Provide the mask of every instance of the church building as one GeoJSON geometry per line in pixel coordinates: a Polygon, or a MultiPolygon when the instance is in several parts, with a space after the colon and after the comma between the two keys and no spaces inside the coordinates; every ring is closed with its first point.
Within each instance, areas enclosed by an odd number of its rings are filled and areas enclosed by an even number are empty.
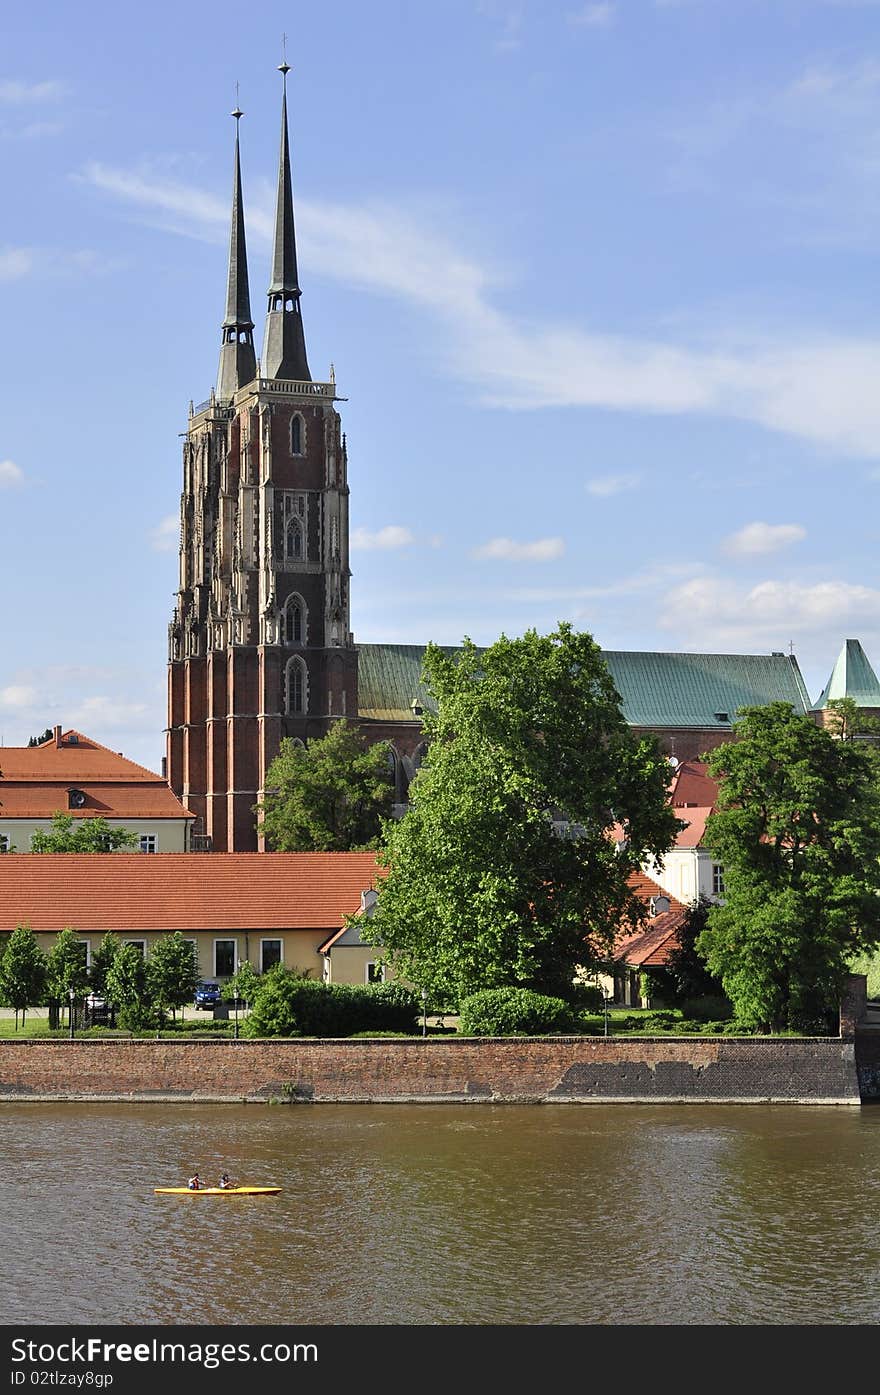
{"type": "MultiPolygon", "coordinates": [[[[239,151],[240,110],[233,111],[236,127],[227,295],[216,388],[190,415],[184,446],[180,524],[179,589],[169,630],[167,776],[175,795],[197,818],[194,834],[201,846],[220,853],[260,849],[254,807],[263,797],[268,769],[284,737],[306,743],[341,718],[357,721],[368,741],[387,744],[400,804],[425,750],[421,714],[432,705],[421,679],[424,645],[355,645],[350,624],[349,511],[346,442],[338,412],[336,383],[313,381],[308,365],[298,277],[284,63],[277,195],[273,251],[261,358],[256,357],[250,299],[239,151]]],[[[605,653],[627,719],[635,729],[656,733],[674,761],[690,761],[728,738],[739,707],[783,700],[802,713],[811,706],[795,655],[665,654],[618,651],[605,653]]]]}

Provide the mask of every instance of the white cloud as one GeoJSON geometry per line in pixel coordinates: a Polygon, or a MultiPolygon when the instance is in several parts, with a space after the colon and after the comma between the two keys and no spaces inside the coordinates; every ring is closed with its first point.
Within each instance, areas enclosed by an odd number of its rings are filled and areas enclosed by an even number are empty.
{"type": "Polygon", "coordinates": [[[351,536],[351,550],[391,550],[411,546],[415,541],[415,537],[409,529],[398,525],[388,525],[378,530],[372,532],[362,527],[355,529],[351,536]]]}
{"type": "Polygon", "coordinates": [[[33,263],[33,249],[17,247],[0,249],[0,281],[20,279],[30,273],[33,263]]]}
{"type": "Polygon", "coordinates": [[[585,487],[588,493],[596,497],[604,498],[636,488],[640,481],[640,476],[636,474],[622,474],[596,477],[588,481],[585,487]]]}
{"type": "Polygon", "coordinates": [[[36,689],[26,685],[20,684],[18,685],[10,685],[0,689],[0,704],[3,708],[15,710],[31,707],[37,700],[38,696],[36,689]]]}
{"type": "Polygon", "coordinates": [[[807,584],[790,581],[768,580],[748,589],[739,587],[728,578],[704,576],[686,581],[666,594],[658,621],[661,628],[675,631],[679,643],[697,642],[719,650],[731,644],[745,649],[782,648],[791,636],[806,635],[813,643],[819,635],[828,637],[830,647],[835,653],[843,634],[852,634],[857,626],[876,626],[880,605],[880,590],[839,580],[807,584]]]}
{"type": "Polygon", "coordinates": [[[177,513],[165,517],[151,531],[149,535],[152,549],[159,552],[171,552],[177,550],[179,539],[180,521],[177,513]]]}
{"type": "Polygon", "coordinates": [[[21,468],[10,459],[0,461],[0,488],[13,487],[22,483],[24,477],[21,468]]]}
{"type": "MultiPolygon", "coordinates": [[[[350,206],[300,201],[297,212],[303,261],[310,269],[353,286],[395,296],[431,314],[438,323],[442,356],[448,371],[476,388],[485,404],[514,411],[564,406],[675,414],[707,414],[737,418],[853,455],[880,457],[880,339],[808,334],[732,336],[720,325],[712,342],[695,347],[645,336],[610,335],[580,325],[529,323],[494,305],[490,271],[440,233],[390,205],[350,206]]],[[[226,238],[227,200],[167,177],[92,165],[79,177],[156,218],[173,231],[216,241],[226,238]]],[[[267,241],[272,223],[269,201],[250,211],[249,222],[258,239],[267,241]]]]}
{"type": "Polygon", "coordinates": [[[54,80],[32,83],[14,79],[0,80],[0,102],[16,105],[58,100],[65,90],[63,84],[54,80]]]}
{"type": "Polygon", "coordinates": [[[749,556],[762,555],[778,551],[796,542],[802,541],[806,536],[806,529],[798,524],[782,524],[774,525],[757,521],[747,525],[727,537],[722,544],[724,551],[733,556],[749,556]]]}
{"type": "Polygon", "coordinates": [[[604,3],[587,3],[578,11],[569,13],[567,17],[569,23],[575,26],[584,27],[607,27],[615,21],[617,9],[616,5],[608,0],[604,0],[604,3]]]}
{"type": "Polygon", "coordinates": [[[146,703],[128,701],[123,697],[112,697],[102,694],[87,696],[72,708],[68,723],[90,735],[100,728],[114,730],[142,727],[148,719],[152,726],[153,711],[146,703]]]}
{"type": "Polygon", "coordinates": [[[523,561],[546,561],[561,557],[566,549],[562,538],[554,537],[527,542],[519,542],[503,537],[498,537],[487,542],[474,550],[473,557],[481,559],[523,561]]]}

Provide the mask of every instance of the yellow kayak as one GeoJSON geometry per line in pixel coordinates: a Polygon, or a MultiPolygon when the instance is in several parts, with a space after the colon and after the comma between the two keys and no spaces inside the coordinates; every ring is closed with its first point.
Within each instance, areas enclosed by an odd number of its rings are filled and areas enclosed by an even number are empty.
{"type": "Polygon", "coordinates": [[[187,1187],[159,1187],[153,1189],[156,1194],[192,1195],[275,1195],[281,1192],[281,1187],[240,1186],[227,1188],[211,1187],[204,1187],[197,1189],[191,1189],[187,1187]]]}

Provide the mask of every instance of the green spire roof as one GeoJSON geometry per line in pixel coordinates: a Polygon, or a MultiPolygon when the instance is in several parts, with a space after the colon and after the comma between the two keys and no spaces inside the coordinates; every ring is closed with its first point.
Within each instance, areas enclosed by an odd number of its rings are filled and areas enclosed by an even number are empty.
{"type": "MultiPolygon", "coordinates": [[[[740,707],[760,705],[779,700],[788,702],[801,714],[809,708],[809,697],[795,658],[782,653],[761,655],[656,653],[621,651],[602,651],[621,698],[625,719],[633,726],[676,728],[729,728],[740,707]]],[[[359,648],[359,715],[364,718],[397,721],[417,718],[413,705],[432,711],[435,706],[420,679],[425,646],[407,645],[361,644],[359,648]]]]}
{"type": "Polygon", "coordinates": [[[880,708],[880,683],[859,641],[854,639],[848,639],[841,650],[828,682],[811,710],[818,711],[827,707],[829,701],[846,698],[852,699],[859,708],[880,708]]]}

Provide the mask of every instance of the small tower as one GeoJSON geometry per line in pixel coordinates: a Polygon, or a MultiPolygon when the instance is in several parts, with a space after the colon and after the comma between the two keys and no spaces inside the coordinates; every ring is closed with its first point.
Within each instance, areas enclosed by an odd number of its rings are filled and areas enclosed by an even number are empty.
{"type": "Polygon", "coordinates": [[[285,60],[279,67],[283,82],[281,131],[272,272],[268,295],[268,307],[261,364],[264,378],[300,381],[310,381],[300,304],[301,293],[298,281],[288,129],[286,90],[286,77],[290,69],[285,60]]]}
{"type": "Polygon", "coordinates": [[[880,683],[858,639],[849,639],[844,642],[826,686],[810,710],[818,724],[826,726],[831,715],[828,706],[829,702],[840,699],[850,699],[865,716],[880,717],[880,683]]]}
{"type": "Polygon", "coordinates": [[[325,734],[333,719],[357,716],[357,653],[350,630],[347,457],[334,382],[311,381],[299,308],[285,86],[274,249],[264,357],[257,377],[249,302],[237,123],[227,304],[217,390],[190,412],[183,456],[179,590],[169,633],[167,767],[170,786],[198,817],[215,851],[248,851],[260,848],[254,808],[264,797],[267,771],[285,737],[303,741],[325,734]]]}
{"type": "Polygon", "coordinates": [[[254,326],[250,309],[244,214],[241,181],[239,138],[239,123],[243,112],[237,107],[232,113],[236,123],[232,211],[231,219],[226,313],[222,327],[222,341],[216,395],[221,400],[229,399],[242,387],[256,377],[256,362],[253,335],[254,326]]]}

